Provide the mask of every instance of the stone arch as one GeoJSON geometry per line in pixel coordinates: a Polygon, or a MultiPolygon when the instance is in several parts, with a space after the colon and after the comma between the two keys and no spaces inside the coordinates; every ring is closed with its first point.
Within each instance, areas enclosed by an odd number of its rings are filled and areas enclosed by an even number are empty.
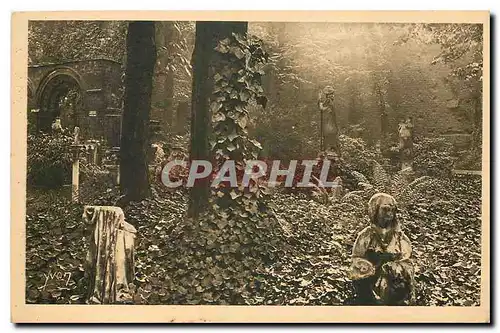
{"type": "Polygon", "coordinates": [[[68,67],[58,67],[45,76],[41,81],[37,90],[35,99],[39,110],[37,113],[37,129],[41,131],[49,131],[52,123],[56,117],[60,117],[63,126],[71,129],[75,126],[85,127],[85,124],[81,124],[84,120],[83,114],[85,97],[87,86],[85,82],[77,72],[68,67]],[[69,102],[70,108],[60,106],[68,99],[68,95],[72,95],[73,101],[69,102]]]}

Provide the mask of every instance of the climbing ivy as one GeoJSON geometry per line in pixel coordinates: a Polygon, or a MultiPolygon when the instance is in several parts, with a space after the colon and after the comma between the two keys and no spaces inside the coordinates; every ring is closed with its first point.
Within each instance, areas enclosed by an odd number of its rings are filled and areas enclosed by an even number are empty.
{"type": "Polygon", "coordinates": [[[209,209],[195,221],[185,224],[187,229],[178,248],[185,248],[190,253],[181,256],[191,261],[187,266],[196,271],[197,279],[196,291],[201,293],[200,301],[195,300],[196,304],[211,304],[219,300],[226,304],[250,304],[251,290],[257,290],[261,287],[259,277],[262,272],[264,263],[274,262],[279,258],[283,240],[282,232],[277,220],[272,212],[267,189],[263,183],[250,180],[247,186],[243,186],[242,181],[246,164],[250,160],[256,160],[262,147],[259,142],[249,137],[248,132],[249,116],[248,107],[252,101],[265,107],[266,101],[261,83],[267,56],[262,47],[262,42],[255,38],[233,34],[230,38],[222,39],[215,48],[212,71],[213,79],[212,94],[210,100],[211,127],[210,148],[213,158],[213,175],[216,175],[227,160],[234,161],[235,170],[229,171],[237,174],[238,187],[234,187],[226,180],[216,187],[212,186],[209,209]]]}
{"type": "Polygon", "coordinates": [[[265,199],[268,192],[266,186],[261,182],[250,180],[247,187],[241,184],[247,160],[256,160],[262,147],[259,142],[249,137],[248,132],[249,117],[248,104],[253,101],[265,108],[267,100],[263,93],[262,80],[264,74],[264,67],[268,59],[261,40],[250,36],[243,36],[233,33],[232,37],[220,41],[215,49],[218,58],[217,62],[220,66],[214,75],[213,93],[210,105],[213,129],[210,146],[217,170],[228,160],[234,161],[239,186],[237,188],[229,186],[229,182],[221,182],[218,187],[212,189],[212,205],[221,217],[228,218],[232,215],[237,218],[248,218],[255,221],[259,219],[260,214],[265,212],[265,199]]]}

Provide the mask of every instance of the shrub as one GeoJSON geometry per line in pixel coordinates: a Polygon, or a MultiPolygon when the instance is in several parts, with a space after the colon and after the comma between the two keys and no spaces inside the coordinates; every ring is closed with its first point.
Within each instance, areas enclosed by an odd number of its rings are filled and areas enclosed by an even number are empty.
{"type": "Polygon", "coordinates": [[[109,171],[102,167],[88,163],[80,163],[80,179],[79,197],[81,202],[91,203],[96,200],[103,199],[103,195],[109,193],[115,186],[113,182],[112,176],[109,171]]]}
{"type": "Polygon", "coordinates": [[[482,170],[482,151],[480,147],[472,147],[472,148],[462,153],[458,160],[455,164],[455,169],[474,170],[482,170]]]}
{"type": "Polygon", "coordinates": [[[360,138],[354,138],[344,135],[340,135],[339,138],[342,158],[345,164],[345,168],[357,171],[369,178],[372,173],[373,165],[373,160],[377,160],[377,154],[374,148],[368,146],[364,140],[360,138]]]}
{"type": "Polygon", "coordinates": [[[453,165],[453,160],[452,155],[453,147],[450,142],[443,138],[424,138],[414,144],[414,170],[418,176],[446,177],[450,176],[453,165]]]}
{"type": "Polygon", "coordinates": [[[72,135],[61,133],[55,135],[43,133],[33,135],[28,135],[27,142],[27,182],[29,186],[37,186],[51,188],[57,188],[70,181],[71,173],[72,154],[70,146],[73,140],[72,135]]]}

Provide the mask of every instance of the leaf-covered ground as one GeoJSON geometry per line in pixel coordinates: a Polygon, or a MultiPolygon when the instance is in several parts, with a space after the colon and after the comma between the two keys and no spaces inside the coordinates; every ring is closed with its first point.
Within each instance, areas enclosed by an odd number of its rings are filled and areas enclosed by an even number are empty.
{"type": "MultiPolygon", "coordinates": [[[[479,305],[481,253],[480,245],[481,225],[481,204],[480,179],[461,178],[451,181],[431,179],[413,195],[412,204],[400,208],[400,218],[413,246],[413,258],[416,265],[417,305],[453,305],[462,306],[479,305]]],[[[276,198],[281,215],[291,222],[294,235],[291,240],[296,247],[278,263],[269,268],[265,286],[265,298],[267,303],[304,304],[351,304],[352,288],[348,278],[348,271],[351,250],[357,234],[368,224],[365,208],[366,201],[344,202],[328,206],[322,205],[306,198],[288,195],[276,198]]]]}
{"type": "MultiPolygon", "coordinates": [[[[210,255],[199,246],[180,251],[180,246],[186,246],[189,230],[183,217],[187,204],[186,193],[161,191],[152,198],[129,206],[125,211],[127,220],[138,228],[136,263],[136,304],[224,304],[233,302],[246,304],[329,305],[352,304],[352,288],[348,276],[351,249],[357,234],[368,222],[365,210],[366,196],[349,196],[342,202],[326,205],[318,203],[302,194],[276,193],[273,199],[279,223],[279,234],[269,233],[268,237],[280,238],[281,247],[275,250],[253,276],[240,277],[233,268],[246,265],[245,256],[231,255],[210,255]],[[226,263],[213,265],[214,260],[226,263]],[[248,287],[241,289],[241,280],[248,287]]],[[[480,292],[481,178],[460,177],[452,180],[430,179],[407,195],[399,212],[405,231],[412,241],[417,283],[417,301],[419,305],[479,305],[480,292]]],[[[26,264],[26,303],[82,303],[86,292],[83,270],[83,263],[87,250],[81,218],[82,206],[69,203],[62,192],[38,191],[28,192],[26,264]]],[[[92,204],[109,204],[117,194],[113,189],[92,204]]]]}

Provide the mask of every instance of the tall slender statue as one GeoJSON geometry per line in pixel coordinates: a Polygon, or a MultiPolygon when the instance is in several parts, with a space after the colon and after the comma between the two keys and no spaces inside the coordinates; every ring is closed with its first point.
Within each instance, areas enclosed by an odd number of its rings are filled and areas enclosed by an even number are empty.
{"type": "Polygon", "coordinates": [[[75,145],[79,144],[80,139],[79,134],[80,136],[80,128],[77,126],[75,126],[73,135],[74,143],[75,145]]]}
{"type": "Polygon", "coordinates": [[[318,104],[321,114],[321,151],[326,153],[327,156],[340,156],[340,149],[338,135],[339,137],[339,132],[336,114],[334,106],[334,90],[332,86],[327,86],[322,90],[320,91],[318,99],[318,104]]]}

